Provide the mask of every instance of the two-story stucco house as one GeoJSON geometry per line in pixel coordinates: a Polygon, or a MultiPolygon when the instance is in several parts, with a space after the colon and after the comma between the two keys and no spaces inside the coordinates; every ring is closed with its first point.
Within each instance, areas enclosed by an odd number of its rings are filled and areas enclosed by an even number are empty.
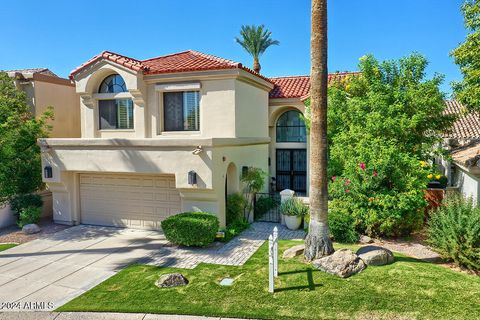
{"type": "Polygon", "coordinates": [[[141,61],[110,52],[104,52],[74,70],[71,74],[81,101],[81,139],[47,139],[40,141],[43,150],[44,180],[53,194],[54,206],[54,221],[73,225],[79,223],[138,228],[160,228],[160,220],[183,211],[200,210],[215,213],[219,218],[221,225],[225,224],[226,195],[240,190],[239,178],[242,171],[250,167],[259,167],[270,174],[266,184],[270,191],[292,189],[300,193],[308,192],[307,135],[301,115],[304,110],[302,100],[309,92],[309,76],[268,78],[256,73],[239,63],[194,51],[187,51],[141,61]]]}

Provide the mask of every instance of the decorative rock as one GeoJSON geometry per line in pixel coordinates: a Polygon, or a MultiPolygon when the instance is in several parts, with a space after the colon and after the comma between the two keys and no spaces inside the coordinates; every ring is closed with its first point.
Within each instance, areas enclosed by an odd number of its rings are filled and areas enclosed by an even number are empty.
{"type": "Polygon", "coordinates": [[[286,259],[295,257],[304,253],[305,245],[303,244],[301,245],[297,245],[290,248],[284,251],[283,256],[283,258],[287,258],[286,259]]]}
{"type": "Polygon", "coordinates": [[[392,263],[394,261],[394,257],[393,253],[389,250],[382,247],[374,246],[365,246],[357,250],[357,255],[368,265],[378,266],[392,263]]]}
{"type": "Polygon", "coordinates": [[[22,231],[26,234],[33,234],[37,233],[41,231],[41,228],[36,224],[28,224],[24,226],[23,225],[22,231]]]}
{"type": "Polygon", "coordinates": [[[359,241],[359,243],[367,244],[372,243],[375,241],[370,237],[365,235],[361,235],[359,241]]]}
{"type": "Polygon", "coordinates": [[[325,272],[344,278],[346,278],[363,270],[366,268],[366,264],[352,251],[348,249],[341,249],[328,256],[324,257],[313,261],[313,266],[325,272]]]}
{"type": "Polygon", "coordinates": [[[166,288],[180,286],[184,286],[188,284],[190,282],[180,273],[173,273],[169,274],[166,274],[161,276],[155,283],[156,286],[160,288],[166,288]]]}

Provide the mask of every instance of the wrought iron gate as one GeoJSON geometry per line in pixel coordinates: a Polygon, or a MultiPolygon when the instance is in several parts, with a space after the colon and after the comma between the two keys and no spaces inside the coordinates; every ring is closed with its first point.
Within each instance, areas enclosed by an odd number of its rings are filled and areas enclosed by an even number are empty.
{"type": "Polygon", "coordinates": [[[278,222],[277,223],[281,221],[280,210],[280,193],[256,193],[254,199],[254,221],[274,222],[278,222]]]}

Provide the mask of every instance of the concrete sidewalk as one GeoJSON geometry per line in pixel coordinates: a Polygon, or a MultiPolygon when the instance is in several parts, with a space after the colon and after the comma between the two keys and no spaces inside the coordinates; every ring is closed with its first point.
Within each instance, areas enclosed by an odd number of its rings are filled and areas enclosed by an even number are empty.
{"type": "Polygon", "coordinates": [[[0,312],[0,320],[229,320],[234,320],[234,318],[214,317],[191,316],[185,315],[164,315],[156,314],[134,313],[102,313],[94,312],[96,313],[84,312],[0,312]]]}

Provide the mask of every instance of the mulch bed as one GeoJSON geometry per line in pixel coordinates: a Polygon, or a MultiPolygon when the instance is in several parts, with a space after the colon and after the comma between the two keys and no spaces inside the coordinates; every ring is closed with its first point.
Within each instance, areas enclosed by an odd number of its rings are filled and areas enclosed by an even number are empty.
{"type": "Polygon", "coordinates": [[[29,235],[23,233],[19,227],[15,225],[8,227],[0,229],[0,243],[15,243],[20,244],[28,242],[37,239],[44,238],[47,236],[71,227],[67,225],[55,224],[50,217],[41,220],[38,224],[42,230],[38,233],[29,235]]]}

